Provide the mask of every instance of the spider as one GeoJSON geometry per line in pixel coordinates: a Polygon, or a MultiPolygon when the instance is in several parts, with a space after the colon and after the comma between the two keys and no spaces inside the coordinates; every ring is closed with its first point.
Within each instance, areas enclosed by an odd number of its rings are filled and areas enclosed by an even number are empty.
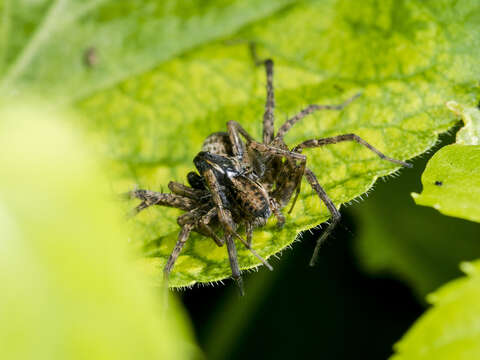
{"type": "Polygon", "coordinates": [[[164,277],[166,281],[179,255],[191,232],[195,231],[214,240],[219,247],[226,243],[233,278],[244,295],[243,284],[238,262],[234,238],[238,239],[248,249],[266,266],[272,270],[268,262],[255,252],[251,246],[254,228],[263,226],[272,215],[276,217],[278,226],[282,227],[286,220],[281,210],[293,199],[289,212],[292,211],[299,194],[303,176],[331,213],[331,220],[322,235],[318,238],[310,263],[314,267],[322,243],[327,239],[341,218],[339,211],[319,183],[314,173],[306,165],[307,157],[302,153],[303,149],[313,148],[346,141],[353,141],[368,148],[382,159],[407,167],[412,167],[408,163],[388,157],[354,133],[308,140],[290,148],[284,143],[284,136],[295,124],[311,113],[321,110],[341,110],[359,96],[358,94],[338,105],[310,105],[288,120],[274,134],[274,97],[273,76],[274,64],[271,59],[258,61],[253,47],[250,48],[256,65],[264,65],[266,73],[266,89],[267,95],[263,120],[263,142],[256,141],[237,121],[227,121],[227,132],[214,133],[207,137],[203,144],[202,149],[193,160],[198,173],[190,172],[187,176],[188,186],[175,182],[168,183],[171,193],[160,193],[152,191],[136,189],[129,194],[143,201],[135,210],[138,212],[152,205],[168,206],[178,208],[187,212],[178,217],[177,221],[181,229],[175,246],[164,268],[164,277]],[[246,241],[237,231],[240,226],[245,227],[246,241]],[[223,230],[223,236],[218,234],[218,230],[223,230]]]}

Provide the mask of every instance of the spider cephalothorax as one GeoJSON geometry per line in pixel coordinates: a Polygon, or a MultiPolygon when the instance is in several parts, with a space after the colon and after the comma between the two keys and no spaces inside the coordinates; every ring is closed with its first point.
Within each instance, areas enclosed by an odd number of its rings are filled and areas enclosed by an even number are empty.
{"type": "Polygon", "coordinates": [[[355,95],[340,105],[311,105],[289,119],[274,134],[274,120],[273,61],[269,59],[256,64],[265,64],[267,79],[267,97],[263,122],[263,142],[258,142],[244,130],[239,123],[230,120],[227,124],[227,132],[212,133],[204,142],[202,149],[193,160],[198,173],[191,172],[186,176],[190,187],[171,181],[168,186],[172,193],[168,194],[144,190],[133,190],[131,196],[142,200],[136,211],[140,211],[151,205],[171,206],[187,211],[176,220],[181,228],[177,242],[164,268],[164,275],[167,279],[182,248],[192,230],[214,240],[219,247],[226,243],[233,277],[243,294],[242,280],[236,253],[234,238],[238,239],[246,247],[270,269],[272,267],[251,248],[254,227],[262,226],[274,214],[280,227],[286,220],[281,211],[293,199],[290,211],[293,207],[300,190],[301,181],[303,176],[325,204],[332,215],[331,221],[317,242],[310,264],[314,265],[321,245],[331,232],[340,219],[340,213],[318,182],[316,176],[306,165],[307,159],[301,150],[346,141],[354,141],[366,147],[383,159],[404,166],[411,166],[407,163],[388,157],[355,134],[345,134],[328,138],[310,139],[290,148],[285,143],[283,138],[293,125],[312,112],[324,109],[341,110],[359,95],[355,95]],[[246,235],[246,241],[237,231],[239,227],[244,227],[246,235]]]}

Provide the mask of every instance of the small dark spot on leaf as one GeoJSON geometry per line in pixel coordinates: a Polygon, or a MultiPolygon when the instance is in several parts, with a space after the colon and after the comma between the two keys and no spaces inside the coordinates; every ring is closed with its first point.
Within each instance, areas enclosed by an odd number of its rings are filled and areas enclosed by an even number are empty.
{"type": "Polygon", "coordinates": [[[336,84],[333,85],[333,86],[335,90],[337,90],[339,92],[343,93],[344,91],[344,90],[340,85],[336,84]]]}
{"type": "Polygon", "coordinates": [[[84,63],[87,67],[92,68],[98,64],[99,60],[97,51],[95,47],[89,47],[84,51],[83,58],[84,63]]]}
{"type": "Polygon", "coordinates": [[[442,186],[443,184],[443,182],[441,181],[437,181],[439,180],[435,181],[434,185],[435,184],[437,186],[442,186]]]}

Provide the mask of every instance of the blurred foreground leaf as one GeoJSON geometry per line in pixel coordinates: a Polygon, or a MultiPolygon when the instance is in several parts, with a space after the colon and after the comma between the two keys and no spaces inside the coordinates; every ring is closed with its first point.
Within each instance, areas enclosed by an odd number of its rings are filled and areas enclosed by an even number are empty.
{"type": "Polygon", "coordinates": [[[41,111],[38,107],[21,104],[16,108],[21,110],[2,110],[0,126],[0,230],[0,356],[4,359],[187,359],[197,351],[192,343],[190,331],[175,303],[166,309],[145,278],[138,273],[127,250],[127,230],[123,225],[121,215],[112,200],[107,182],[92,155],[85,151],[85,143],[75,132],[77,128],[51,111],[41,111]]]}
{"type": "Polygon", "coordinates": [[[421,194],[411,193],[417,205],[431,206],[445,215],[458,217],[473,221],[480,222],[480,110],[475,107],[464,106],[451,100],[447,105],[449,109],[461,116],[465,126],[457,132],[456,144],[444,147],[433,156],[422,176],[423,190],[421,194]]]}
{"type": "Polygon", "coordinates": [[[466,277],[450,282],[428,296],[428,301],[434,305],[411,328],[403,338],[395,346],[396,354],[390,359],[395,360],[406,359],[410,360],[423,359],[421,360],[433,359],[437,360],[450,359],[467,360],[480,358],[480,334],[477,327],[480,322],[480,274],[480,261],[472,263],[464,263],[461,268],[467,273],[466,277]]]}
{"type": "MultiPolygon", "coordinates": [[[[455,121],[444,106],[445,99],[469,101],[476,96],[477,76],[480,70],[479,4],[474,0],[448,1],[364,1],[342,0],[298,1],[286,8],[283,2],[239,3],[208,2],[204,11],[190,3],[185,8],[170,0],[163,5],[109,2],[90,2],[85,5],[89,16],[72,18],[80,21],[55,21],[66,8],[79,15],[82,6],[66,0],[54,3],[41,24],[50,25],[30,37],[18,60],[11,60],[3,85],[7,94],[24,91],[43,92],[67,101],[82,98],[76,105],[92,135],[105,155],[112,160],[115,191],[123,192],[137,186],[157,190],[165,189],[169,180],[183,181],[204,138],[212,132],[225,130],[225,122],[234,118],[259,140],[265,97],[265,70],[254,68],[245,41],[256,41],[261,56],[272,56],[275,61],[276,113],[277,125],[311,103],[340,103],[360,90],[364,95],[341,113],[319,113],[306,119],[288,134],[286,142],[293,145],[306,139],[355,132],[390,156],[405,159],[421,154],[436,142],[438,134],[448,129],[455,121]],[[92,46],[98,51],[98,64],[82,64],[83,54],[92,46]],[[81,34],[81,41],[68,37],[70,33],[81,34]],[[60,54],[71,54],[66,56],[67,66],[63,66],[60,54]],[[218,37],[230,40],[213,43],[218,37]],[[66,44],[58,38],[72,39],[66,44]]],[[[338,206],[366,192],[378,177],[395,171],[396,167],[379,159],[359,145],[346,143],[306,152],[310,166],[317,174],[321,183],[338,206]]],[[[171,275],[171,286],[183,286],[222,279],[230,275],[226,250],[199,236],[191,236],[171,275]]],[[[179,230],[175,219],[181,212],[171,209],[150,209],[134,220],[133,243],[142,248],[153,271],[159,273],[172,249],[179,230]]],[[[267,258],[291,244],[299,231],[312,227],[327,219],[330,215],[305,183],[301,197],[283,230],[278,231],[272,222],[255,233],[254,247],[267,258]]],[[[239,253],[241,268],[258,266],[258,261],[242,249],[239,253]]],[[[40,21],[33,14],[29,24],[40,21]]]]}

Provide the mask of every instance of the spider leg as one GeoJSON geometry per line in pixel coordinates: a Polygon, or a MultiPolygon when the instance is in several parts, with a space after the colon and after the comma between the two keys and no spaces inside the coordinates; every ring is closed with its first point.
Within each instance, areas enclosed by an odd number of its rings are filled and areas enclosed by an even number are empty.
{"type": "Polygon", "coordinates": [[[274,97],[273,76],[273,72],[274,64],[272,59],[259,60],[256,51],[255,43],[251,42],[250,45],[250,51],[253,58],[257,66],[264,64],[265,66],[267,85],[266,83],[267,97],[265,106],[265,110],[263,118],[263,144],[269,144],[274,138],[274,113],[275,101],[274,97]]]}
{"type": "Polygon", "coordinates": [[[204,176],[208,186],[211,192],[213,201],[216,205],[218,218],[224,229],[226,235],[232,235],[239,239],[246,248],[255,256],[268,268],[273,271],[273,269],[269,263],[253,250],[249,244],[236,232],[236,224],[234,223],[232,215],[230,211],[224,207],[222,199],[222,191],[218,182],[212,170],[210,169],[204,172],[204,176]]]}
{"type": "Polygon", "coordinates": [[[177,222],[181,228],[182,227],[188,224],[194,224],[195,226],[193,230],[205,236],[212,238],[219,247],[223,246],[224,241],[219,238],[211,228],[208,224],[215,215],[216,217],[216,209],[212,208],[207,212],[207,208],[211,206],[211,204],[207,204],[205,205],[194,209],[182,215],[177,218],[177,222]]]}
{"type": "Polygon", "coordinates": [[[164,206],[173,207],[188,211],[196,207],[197,206],[197,202],[189,198],[174,194],[168,194],[151,191],[147,190],[135,189],[129,193],[130,197],[135,198],[142,200],[142,203],[136,207],[135,212],[137,213],[152,205],[157,205],[164,206]]]}
{"type": "Polygon", "coordinates": [[[244,150],[244,146],[240,136],[241,135],[248,141],[254,141],[250,134],[236,121],[227,121],[227,129],[229,136],[230,141],[232,145],[232,151],[235,156],[243,157],[244,150]]]}
{"type": "Polygon", "coordinates": [[[298,152],[286,150],[281,149],[277,147],[261,143],[255,141],[251,141],[248,145],[253,149],[264,153],[268,153],[274,156],[282,157],[286,157],[288,159],[293,160],[297,160],[301,162],[306,162],[306,157],[298,152]]]}
{"type": "Polygon", "coordinates": [[[292,176],[294,184],[296,181],[296,185],[294,198],[291,206],[288,212],[289,215],[293,210],[297,200],[300,193],[301,188],[302,178],[305,172],[306,164],[306,162],[301,162],[300,166],[296,166],[296,168],[294,171],[295,176],[292,176]]]}
{"type": "Polygon", "coordinates": [[[218,237],[209,225],[201,224],[199,224],[198,227],[198,232],[205,236],[212,238],[217,245],[217,246],[222,247],[224,243],[224,240],[218,237]]]}
{"type": "Polygon", "coordinates": [[[263,143],[268,144],[273,140],[274,136],[274,110],[275,104],[273,82],[273,60],[268,59],[264,61],[266,73],[267,83],[266,87],[267,89],[267,97],[265,107],[265,111],[263,119],[263,143]]]}
{"type": "Polygon", "coordinates": [[[381,158],[390,162],[401,165],[407,167],[412,167],[412,165],[408,163],[389,157],[384,154],[357,135],[355,134],[345,134],[332,137],[308,140],[296,146],[292,151],[296,152],[301,153],[304,148],[312,148],[347,141],[354,141],[366,147],[370,150],[376,154],[381,158]]]}
{"type": "Polygon", "coordinates": [[[212,239],[216,242],[219,247],[223,246],[224,242],[224,240],[218,237],[209,225],[210,221],[217,215],[217,210],[216,208],[212,208],[200,219],[199,223],[199,227],[204,231],[209,234],[208,236],[212,237],[212,239]]]}
{"type": "Polygon", "coordinates": [[[354,100],[362,94],[358,93],[353,96],[342,103],[337,105],[318,105],[316,104],[310,105],[294,116],[286,121],[280,128],[277,133],[276,139],[283,138],[286,133],[291,129],[291,127],[308,115],[316,111],[323,110],[341,110],[344,108],[354,100]]]}
{"type": "Polygon", "coordinates": [[[276,190],[274,196],[281,205],[282,208],[290,199],[292,192],[296,192],[292,206],[288,213],[292,211],[300,191],[302,175],[304,174],[306,163],[306,157],[301,155],[299,152],[280,149],[274,146],[264,144],[253,141],[249,143],[250,147],[260,152],[268,153],[274,156],[287,158],[291,162],[285,165],[278,178],[282,181],[282,185],[276,190]],[[301,163],[297,165],[295,162],[297,161],[301,163]],[[292,173],[296,175],[292,177],[292,173]]]}
{"type": "Polygon", "coordinates": [[[231,234],[227,233],[225,235],[225,239],[227,247],[230,264],[231,269],[232,273],[232,277],[236,283],[239,289],[241,297],[245,295],[244,291],[243,282],[240,269],[239,267],[237,253],[235,243],[231,234]]]}
{"type": "Polygon", "coordinates": [[[193,224],[185,224],[182,228],[178,236],[178,238],[174,248],[168,259],[163,271],[165,283],[169,283],[168,282],[169,275],[179,255],[189,236],[194,226],[193,224]]]}
{"type": "Polygon", "coordinates": [[[208,196],[208,192],[204,190],[195,189],[193,188],[177,182],[169,181],[168,186],[169,190],[173,193],[193,200],[198,200],[204,198],[202,197],[208,196]]]}
{"type": "Polygon", "coordinates": [[[285,217],[280,209],[280,206],[276,200],[272,199],[274,203],[272,206],[272,210],[274,214],[274,215],[277,219],[277,226],[278,228],[282,228],[284,226],[286,219],[285,221],[285,217]]]}
{"type": "Polygon", "coordinates": [[[331,214],[331,221],[323,233],[317,241],[312,257],[310,261],[310,266],[314,266],[317,260],[319,250],[321,246],[331,233],[341,218],[340,212],[337,209],[332,201],[328,196],[325,191],[320,185],[315,175],[310,169],[306,168],[305,172],[305,176],[307,180],[311,186],[315,191],[330,212],[331,214]]]}
{"type": "Polygon", "coordinates": [[[251,222],[247,221],[245,225],[246,239],[247,239],[246,241],[249,247],[250,245],[251,247],[253,235],[253,226],[251,222]]]}

